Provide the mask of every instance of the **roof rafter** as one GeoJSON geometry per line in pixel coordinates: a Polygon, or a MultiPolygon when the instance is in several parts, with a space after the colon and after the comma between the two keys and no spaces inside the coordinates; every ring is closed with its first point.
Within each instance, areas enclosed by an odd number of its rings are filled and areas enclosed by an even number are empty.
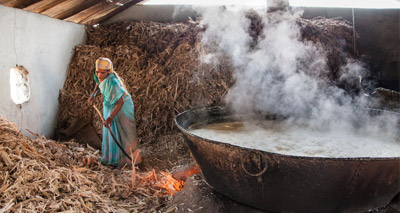
{"type": "Polygon", "coordinates": [[[0,5],[16,8],[19,8],[28,11],[45,15],[54,18],[72,22],[82,24],[93,24],[103,22],[116,14],[138,3],[143,2],[143,0],[0,0],[0,5]]]}
{"type": "Polygon", "coordinates": [[[50,8],[55,6],[56,5],[61,3],[67,0],[43,0],[36,3],[24,8],[24,10],[30,11],[33,12],[40,13],[50,8]]]}
{"type": "Polygon", "coordinates": [[[2,0],[4,1],[0,1],[0,4],[4,4],[2,5],[15,8],[23,8],[33,4],[41,0],[2,0]]]}
{"type": "Polygon", "coordinates": [[[83,24],[94,24],[103,21],[119,12],[123,11],[125,9],[129,8],[129,7],[142,1],[143,0],[118,0],[110,2],[110,1],[100,3],[100,4],[95,5],[72,16],[65,19],[63,20],[83,24]]]}
{"type": "Polygon", "coordinates": [[[104,2],[99,4],[98,4],[84,10],[74,15],[64,19],[66,21],[74,22],[76,23],[80,23],[84,20],[98,12],[108,3],[104,2]]]}
{"type": "MultiPolygon", "coordinates": [[[[86,8],[90,7],[95,4],[99,3],[99,0],[89,0],[85,1],[79,0],[68,0],[58,4],[43,12],[41,13],[44,15],[59,19],[63,19],[79,12],[86,9],[86,8]]],[[[104,0],[100,1],[103,2],[104,0]]]]}
{"type": "Polygon", "coordinates": [[[14,0],[0,0],[0,4],[4,5],[14,0]]]}

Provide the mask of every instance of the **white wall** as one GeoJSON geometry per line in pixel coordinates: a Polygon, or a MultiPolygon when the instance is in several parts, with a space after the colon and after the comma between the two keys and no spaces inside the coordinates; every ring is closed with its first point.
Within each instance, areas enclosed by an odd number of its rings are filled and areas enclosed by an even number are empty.
{"type": "Polygon", "coordinates": [[[0,115],[16,123],[25,135],[31,136],[26,129],[47,137],[51,137],[57,122],[59,90],[62,88],[66,78],[66,73],[73,51],[74,46],[83,43],[85,38],[85,31],[84,26],[47,17],[42,15],[0,5],[0,25],[1,29],[0,44],[0,115]],[[29,72],[31,96],[29,101],[20,105],[15,105],[10,96],[10,68],[15,67],[16,64],[24,66],[29,72]]]}

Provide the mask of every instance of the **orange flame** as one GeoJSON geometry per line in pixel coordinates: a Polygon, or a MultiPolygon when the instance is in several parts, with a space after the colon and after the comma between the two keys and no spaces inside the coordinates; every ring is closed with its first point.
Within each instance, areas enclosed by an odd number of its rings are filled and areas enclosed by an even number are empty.
{"type": "Polygon", "coordinates": [[[183,186],[185,182],[183,181],[177,180],[172,177],[172,175],[166,172],[161,171],[156,173],[155,169],[151,170],[153,171],[150,171],[142,173],[138,173],[133,170],[132,179],[132,184],[131,189],[134,190],[136,184],[140,189],[140,187],[143,187],[143,183],[146,186],[150,186],[150,188],[152,188],[156,190],[156,196],[174,195],[183,188],[183,186]],[[136,179],[136,183],[135,182],[136,179]]]}
{"type": "Polygon", "coordinates": [[[160,180],[156,182],[156,185],[161,188],[166,189],[170,195],[174,195],[183,188],[184,184],[184,181],[180,181],[173,178],[171,174],[162,171],[160,172],[161,176],[160,180]]]}

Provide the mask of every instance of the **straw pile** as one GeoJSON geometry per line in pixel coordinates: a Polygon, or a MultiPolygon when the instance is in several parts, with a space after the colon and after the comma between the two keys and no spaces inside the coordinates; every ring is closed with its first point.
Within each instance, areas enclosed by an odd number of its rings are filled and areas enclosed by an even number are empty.
{"type": "MultiPolygon", "coordinates": [[[[196,24],[168,24],[135,22],[131,23],[115,24],[94,28],[87,28],[88,38],[87,45],[77,46],[69,68],[68,76],[60,96],[61,108],[59,119],[59,129],[70,116],[83,117],[87,119],[91,118],[91,111],[87,112],[86,100],[94,85],[93,81],[94,61],[100,56],[108,57],[113,61],[116,71],[123,79],[126,86],[134,101],[139,137],[143,142],[155,141],[157,137],[171,131],[174,127],[173,119],[176,114],[194,106],[220,104],[229,87],[232,83],[231,70],[225,66],[215,67],[210,65],[206,66],[199,66],[198,57],[202,50],[197,36],[202,29],[196,24]]],[[[93,117],[95,125],[100,131],[101,122],[97,115],[93,117]]],[[[101,107],[102,99],[98,97],[97,106],[101,107]]]]}
{"type": "MultiPolygon", "coordinates": [[[[340,17],[328,19],[323,17],[316,17],[311,19],[298,18],[295,23],[300,27],[301,39],[304,41],[310,41],[325,52],[326,59],[329,70],[329,72],[323,74],[334,82],[338,80],[338,72],[341,66],[346,64],[348,58],[360,58],[360,54],[358,48],[355,44],[359,41],[359,35],[353,33],[352,23],[340,17]]],[[[256,12],[250,12],[245,16],[250,19],[249,34],[253,39],[256,44],[258,37],[262,37],[263,24],[261,23],[262,19],[256,12]]],[[[269,16],[274,16],[274,13],[268,13],[269,16]]]]}
{"type": "Polygon", "coordinates": [[[370,107],[376,108],[389,110],[393,111],[400,112],[400,93],[396,91],[383,88],[375,88],[374,92],[372,92],[370,96],[376,100],[376,102],[370,107]]]}
{"type": "MultiPolygon", "coordinates": [[[[94,65],[95,60],[101,56],[109,57],[114,63],[115,69],[124,80],[126,86],[134,101],[138,130],[138,135],[142,143],[156,141],[159,136],[170,132],[174,130],[173,118],[180,112],[196,106],[218,105],[222,103],[223,98],[234,81],[232,77],[232,68],[230,62],[224,59],[219,65],[205,65],[200,63],[199,58],[208,49],[200,44],[200,37],[204,28],[195,22],[170,24],[149,22],[124,22],[126,23],[113,24],[96,27],[88,27],[87,32],[87,45],[76,46],[74,55],[71,61],[66,81],[60,96],[61,105],[58,129],[68,124],[68,118],[74,116],[91,120],[94,113],[85,106],[85,102],[94,85],[93,77],[94,65]]],[[[346,21],[337,19],[320,19],[311,20],[298,20],[302,32],[303,38],[320,44],[327,50],[329,64],[333,74],[344,62],[338,51],[353,52],[351,41],[352,32],[351,27],[346,21]],[[338,41],[338,37],[345,38],[344,43],[345,47],[338,41]]],[[[249,16],[252,21],[250,28],[251,36],[256,38],[261,31],[260,18],[249,16]]],[[[94,124],[100,134],[101,122],[95,114],[94,119],[94,124]]],[[[96,104],[101,107],[102,98],[98,98],[96,104]]]]}
{"type": "Polygon", "coordinates": [[[28,138],[20,134],[15,124],[0,116],[0,212],[30,211],[35,212],[92,212],[96,211],[109,212],[150,212],[161,209],[176,191],[172,189],[181,189],[181,185],[176,186],[172,184],[168,173],[151,171],[147,172],[139,172],[129,169],[114,169],[99,164],[99,151],[89,147],[84,147],[72,141],[61,143],[38,136],[34,139],[28,138]]]}
{"type": "Polygon", "coordinates": [[[302,38],[305,40],[311,41],[316,44],[322,46],[322,49],[326,52],[327,62],[330,71],[328,76],[331,80],[336,81],[338,80],[340,67],[347,63],[347,58],[360,58],[358,49],[356,45],[359,38],[358,34],[353,35],[353,28],[350,22],[342,18],[337,18],[329,19],[322,17],[318,17],[311,19],[298,19],[297,22],[301,28],[302,38]]]}

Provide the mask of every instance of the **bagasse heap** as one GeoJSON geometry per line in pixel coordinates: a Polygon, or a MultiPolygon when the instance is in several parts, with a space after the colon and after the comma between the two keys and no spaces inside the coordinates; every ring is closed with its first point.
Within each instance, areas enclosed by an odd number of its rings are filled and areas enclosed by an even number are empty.
{"type": "MultiPolygon", "coordinates": [[[[59,128],[72,116],[82,117],[90,120],[93,114],[84,104],[94,84],[93,78],[94,64],[95,60],[101,56],[108,57],[114,62],[115,69],[124,80],[135,104],[135,116],[137,120],[138,135],[142,142],[148,142],[155,141],[158,136],[168,133],[174,129],[173,119],[177,114],[195,106],[204,106],[222,103],[223,98],[234,81],[232,77],[232,66],[226,58],[222,58],[220,65],[205,65],[200,63],[199,56],[206,52],[207,48],[200,43],[201,35],[204,28],[196,23],[178,23],[172,24],[149,22],[127,22],[118,24],[102,25],[96,28],[87,27],[87,45],[77,46],[69,67],[67,79],[60,95],[61,106],[59,120],[59,128]]],[[[351,55],[358,52],[352,49],[352,27],[344,19],[331,19],[319,18],[312,20],[299,19],[298,23],[301,28],[303,39],[308,40],[323,46],[327,53],[328,65],[331,70],[329,78],[334,78],[339,66],[345,63],[343,52],[351,55]],[[339,37],[344,39],[345,49],[340,44],[339,37]]],[[[263,24],[258,23],[261,19],[248,15],[252,22],[249,31],[250,35],[255,39],[259,36],[263,24]]],[[[101,132],[101,120],[94,115],[94,123],[99,133],[101,132]]],[[[102,99],[98,97],[97,106],[101,107],[102,99]]]]}
{"type": "Polygon", "coordinates": [[[34,139],[29,138],[22,135],[15,124],[0,116],[0,212],[16,212],[22,210],[29,210],[33,212],[57,212],[71,210],[81,212],[91,212],[95,210],[105,212],[150,212],[168,201],[175,191],[170,191],[171,179],[167,173],[151,171],[147,172],[136,172],[131,169],[112,169],[99,163],[100,156],[99,151],[92,148],[86,148],[72,141],[61,143],[41,137],[34,139]]]}

